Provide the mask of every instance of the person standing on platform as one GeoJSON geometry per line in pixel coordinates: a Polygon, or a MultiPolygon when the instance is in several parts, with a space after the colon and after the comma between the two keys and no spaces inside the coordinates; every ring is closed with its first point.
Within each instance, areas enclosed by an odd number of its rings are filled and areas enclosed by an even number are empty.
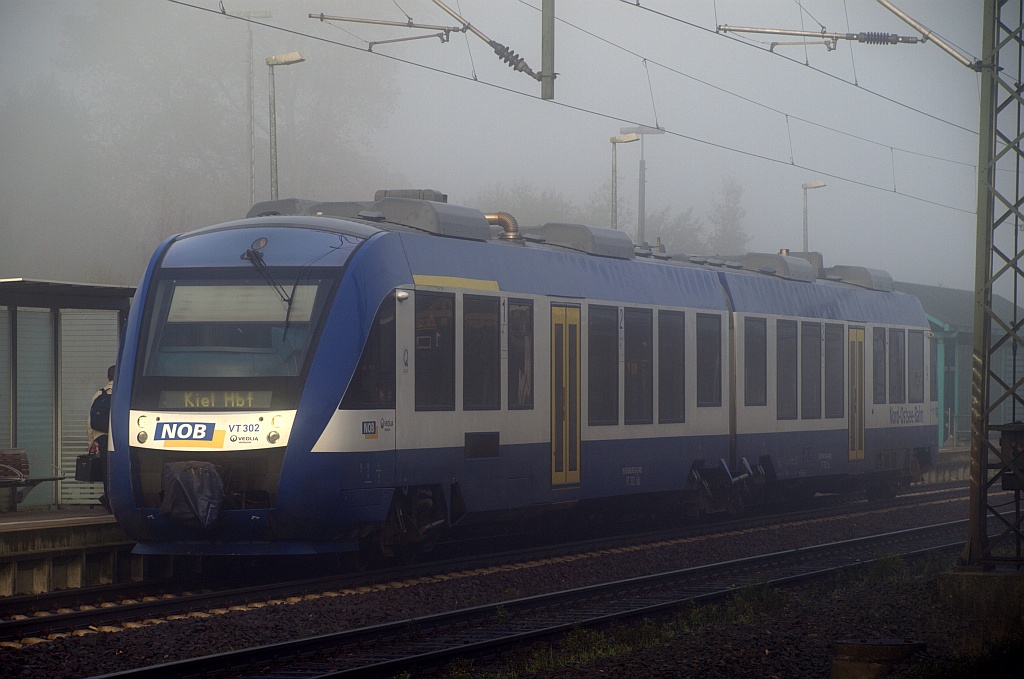
{"type": "Polygon", "coordinates": [[[89,415],[87,421],[87,426],[89,446],[88,450],[89,454],[98,455],[103,472],[103,493],[98,501],[110,512],[110,507],[107,495],[108,487],[106,468],[107,460],[110,403],[112,391],[112,382],[116,368],[112,364],[107,370],[107,384],[95,393],[90,401],[89,415]]]}

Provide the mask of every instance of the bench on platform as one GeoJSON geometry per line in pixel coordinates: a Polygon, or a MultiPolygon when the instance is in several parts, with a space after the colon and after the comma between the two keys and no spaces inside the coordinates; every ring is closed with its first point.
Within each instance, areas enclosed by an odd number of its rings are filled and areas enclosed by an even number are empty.
{"type": "Polygon", "coordinates": [[[37,485],[46,482],[63,480],[65,478],[57,467],[51,467],[53,475],[45,476],[35,476],[31,474],[27,451],[23,449],[0,449],[0,512],[16,511],[18,503],[24,500],[28,493],[37,485]]]}

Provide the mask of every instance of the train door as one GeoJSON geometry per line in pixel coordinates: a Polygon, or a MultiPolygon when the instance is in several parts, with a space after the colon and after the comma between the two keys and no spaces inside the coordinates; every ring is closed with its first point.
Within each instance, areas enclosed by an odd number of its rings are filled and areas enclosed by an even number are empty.
{"type": "Polygon", "coordinates": [[[580,307],[571,305],[551,304],[551,400],[552,486],[580,483],[580,475],[580,307]]]}
{"type": "Polygon", "coordinates": [[[849,387],[848,391],[849,411],[849,461],[864,460],[864,434],[865,428],[864,405],[865,372],[864,355],[864,343],[865,329],[851,327],[848,331],[849,342],[848,363],[849,387]]]}

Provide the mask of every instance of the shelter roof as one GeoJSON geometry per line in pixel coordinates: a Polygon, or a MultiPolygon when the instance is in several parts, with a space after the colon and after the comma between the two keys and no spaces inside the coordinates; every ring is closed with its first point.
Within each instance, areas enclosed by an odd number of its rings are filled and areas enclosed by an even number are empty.
{"type": "Polygon", "coordinates": [[[134,286],[109,285],[37,280],[21,278],[0,278],[0,306],[49,308],[97,309],[127,311],[136,289],[134,286]]]}

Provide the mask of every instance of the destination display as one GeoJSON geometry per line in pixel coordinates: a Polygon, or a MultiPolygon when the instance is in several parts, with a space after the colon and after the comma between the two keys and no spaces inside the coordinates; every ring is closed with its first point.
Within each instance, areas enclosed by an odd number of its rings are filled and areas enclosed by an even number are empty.
{"type": "Polygon", "coordinates": [[[273,391],[267,390],[263,391],[243,390],[185,390],[183,391],[160,391],[159,407],[163,409],[176,410],[237,410],[270,409],[273,391]]]}

